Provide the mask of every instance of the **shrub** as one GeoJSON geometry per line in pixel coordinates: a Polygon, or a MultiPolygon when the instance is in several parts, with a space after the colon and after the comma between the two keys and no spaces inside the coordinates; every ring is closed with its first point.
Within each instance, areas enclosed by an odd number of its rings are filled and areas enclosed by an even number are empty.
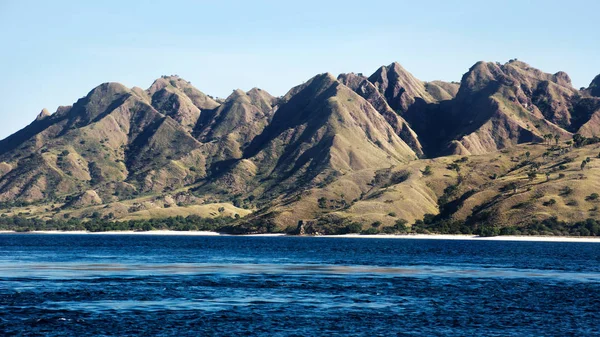
{"type": "Polygon", "coordinates": [[[397,214],[395,212],[391,212],[387,214],[389,215],[387,216],[396,217],[397,214]]]}
{"type": "Polygon", "coordinates": [[[595,201],[599,199],[600,197],[600,195],[597,193],[594,193],[590,194],[590,195],[586,197],[586,201],[595,201]]]}
{"type": "Polygon", "coordinates": [[[519,186],[514,182],[512,182],[500,188],[500,191],[503,192],[508,192],[513,191],[515,194],[519,186]]]}
{"type": "Polygon", "coordinates": [[[551,199],[543,203],[543,205],[548,207],[556,204],[557,203],[555,199],[551,199]]]}
{"type": "Polygon", "coordinates": [[[433,173],[431,167],[432,166],[427,165],[422,172],[422,173],[424,176],[428,176],[432,174],[433,173]]]}
{"type": "Polygon", "coordinates": [[[449,170],[453,170],[459,172],[460,170],[460,166],[456,163],[450,163],[452,164],[448,164],[446,168],[449,170]]]}
{"type": "Polygon", "coordinates": [[[533,199],[539,199],[545,196],[545,193],[541,190],[537,190],[537,192],[536,190],[532,196],[533,199]]]}
{"type": "Polygon", "coordinates": [[[408,180],[410,176],[410,172],[404,171],[398,171],[393,174],[390,181],[392,185],[399,184],[408,180]]]}
{"type": "Polygon", "coordinates": [[[529,201],[524,201],[526,202],[521,202],[516,204],[511,207],[513,209],[521,209],[526,208],[531,205],[531,202],[529,201]]]}
{"type": "Polygon", "coordinates": [[[574,191],[571,187],[567,186],[564,186],[564,187],[560,189],[560,195],[563,196],[567,196],[571,195],[574,191]]]}

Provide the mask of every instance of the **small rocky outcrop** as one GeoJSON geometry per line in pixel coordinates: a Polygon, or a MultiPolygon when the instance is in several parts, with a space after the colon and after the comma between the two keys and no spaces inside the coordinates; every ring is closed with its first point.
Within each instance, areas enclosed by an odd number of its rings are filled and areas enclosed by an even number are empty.
{"type": "Polygon", "coordinates": [[[78,208],[96,205],[100,205],[104,202],[102,200],[95,190],[88,190],[83,193],[75,197],[74,199],[67,203],[66,207],[78,208]]]}

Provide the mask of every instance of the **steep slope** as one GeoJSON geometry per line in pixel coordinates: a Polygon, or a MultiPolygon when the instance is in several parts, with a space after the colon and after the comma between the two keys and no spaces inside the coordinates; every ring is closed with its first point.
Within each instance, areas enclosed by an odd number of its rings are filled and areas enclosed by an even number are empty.
{"type": "Polygon", "coordinates": [[[276,108],[277,99],[264,90],[254,88],[246,93],[238,89],[233,92],[219,107],[204,114],[198,123],[194,132],[197,139],[203,143],[207,153],[211,154],[207,160],[211,163],[217,163],[221,161],[241,158],[245,149],[256,136],[260,134],[269,123],[276,108]]]}
{"type": "Polygon", "coordinates": [[[570,132],[563,128],[569,128],[573,120],[572,109],[577,96],[577,90],[573,89],[567,75],[561,72],[554,74],[546,74],[520,61],[512,61],[505,64],[478,62],[463,76],[456,98],[438,105],[414,105],[407,113],[407,118],[417,133],[436,128],[439,132],[422,141],[436,147],[431,153],[437,155],[446,153],[469,154],[483,154],[526,142],[544,140],[543,136],[548,134],[557,135],[562,138],[569,137],[570,132]]]}
{"type": "MultiPolygon", "coordinates": [[[[414,138],[418,138],[418,145],[412,146],[421,156],[430,157],[439,155],[440,151],[439,144],[449,137],[441,126],[447,124],[448,115],[444,113],[451,102],[455,97],[459,89],[459,84],[440,81],[424,82],[417,79],[396,62],[388,66],[383,66],[367,79],[372,84],[391,109],[402,118],[403,122],[409,125],[411,129],[411,133],[415,134],[414,138]],[[433,128],[436,132],[432,133],[433,128]]],[[[404,140],[411,144],[415,144],[405,132],[404,140]]]]}
{"type": "Polygon", "coordinates": [[[428,103],[436,101],[427,91],[425,87],[425,83],[415,78],[412,74],[406,71],[399,63],[395,62],[387,66],[382,66],[372,75],[368,79],[384,97],[391,108],[401,114],[405,113],[413,103],[414,105],[416,99],[420,99],[428,103]]]}
{"type": "Polygon", "coordinates": [[[385,99],[377,89],[366,77],[354,74],[353,72],[348,74],[342,74],[338,76],[338,80],[343,84],[350,88],[366,100],[381,114],[403,141],[407,143],[416,154],[421,157],[424,156],[423,150],[417,135],[400,115],[393,111],[385,99]]]}
{"type": "Polygon", "coordinates": [[[340,174],[369,167],[384,167],[416,159],[415,153],[396,134],[386,121],[368,102],[338,81],[331,74],[322,74],[313,78],[303,85],[290,90],[273,116],[271,123],[253,140],[244,153],[244,159],[236,163],[218,181],[221,186],[235,194],[252,192],[264,198],[273,198],[283,193],[295,193],[312,184],[327,184],[340,174]]]}
{"type": "Polygon", "coordinates": [[[172,188],[193,182],[204,173],[203,158],[198,149],[200,145],[180,124],[158,112],[139,94],[117,83],[105,83],[95,88],[85,97],[79,100],[71,107],[65,107],[50,115],[43,113],[31,125],[1,142],[3,151],[0,155],[0,162],[11,169],[0,176],[0,201],[17,201],[34,202],[57,200],[88,190],[96,190],[104,201],[130,197],[135,193],[164,188],[172,188]],[[194,173],[190,173],[189,169],[192,165],[201,167],[194,173]],[[38,192],[34,193],[27,192],[33,189],[38,192]]]}
{"type": "Polygon", "coordinates": [[[155,109],[163,114],[172,118],[181,124],[186,130],[191,131],[196,125],[203,110],[211,110],[216,108],[220,105],[211,98],[206,95],[195,88],[188,82],[176,76],[164,76],[155,81],[146,92],[147,96],[151,99],[151,104],[155,109]]]}
{"type": "Polygon", "coordinates": [[[600,97],[600,75],[597,75],[591,83],[587,90],[591,96],[598,97],[600,97]]]}
{"type": "Polygon", "coordinates": [[[571,125],[572,129],[577,133],[587,137],[600,136],[600,75],[596,76],[587,89],[581,91],[581,97],[580,95],[573,105],[573,117],[571,125]]]}

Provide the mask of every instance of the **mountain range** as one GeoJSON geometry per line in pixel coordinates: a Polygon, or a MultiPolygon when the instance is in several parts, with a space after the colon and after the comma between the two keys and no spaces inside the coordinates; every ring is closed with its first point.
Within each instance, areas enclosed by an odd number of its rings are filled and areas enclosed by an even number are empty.
{"type": "Polygon", "coordinates": [[[381,67],[368,77],[361,74],[320,74],[289,90],[283,97],[274,97],[263,89],[235,90],[224,100],[207,95],[176,75],[159,77],[147,90],[115,83],[102,83],[72,105],[59,107],[53,114],[44,109],[31,124],[0,142],[0,213],[4,216],[21,216],[44,219],[89,218],[100,217],[111,220],[121,220],[194,215],[206,217],[228,216],[237,218],[235,225],[240,232],[291,231],[330,233],[356,223],[364,230],[378,231],[401,224],[458,223],[473,227],[488,225],[496,227],[521,226],[551,218],[569,222],[600,218],[593,194],[600,188],[597,139],[600,134],[600,74],[586,88],[574,89],[566,72],[548,74],[516,59],[505,63],[477,62],[456,82],[422,82],[397,63],[381,67]]]}

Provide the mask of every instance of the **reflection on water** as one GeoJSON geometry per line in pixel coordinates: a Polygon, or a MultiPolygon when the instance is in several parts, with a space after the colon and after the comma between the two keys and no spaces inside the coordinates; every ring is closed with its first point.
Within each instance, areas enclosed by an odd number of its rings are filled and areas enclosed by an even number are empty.
{"type": "Polygon", "coordinates": [[[600,281],[600,273],[564,272],[565,271],[504,268],[486,268],[474,269],[470,266],[459,268],[455,266],[420,266],[387,267],[371,266],[328,265],[302,264],[237,264],[233,263],[225,264],[158,264],[76,263],[41,263],[15,264],[5,263],[0,265],[0,280],[8,281],[12,278],[41,278],[56,279],[106,277],[119,277],[151,275],[240,274],[285,275],[337,275],[346,277],[353,276],[369,275],[373,277],[447,277],[470,278],[542,278],[558,280],[570,280],[582,282],[587,281],[596,282],[600,281]]]}

